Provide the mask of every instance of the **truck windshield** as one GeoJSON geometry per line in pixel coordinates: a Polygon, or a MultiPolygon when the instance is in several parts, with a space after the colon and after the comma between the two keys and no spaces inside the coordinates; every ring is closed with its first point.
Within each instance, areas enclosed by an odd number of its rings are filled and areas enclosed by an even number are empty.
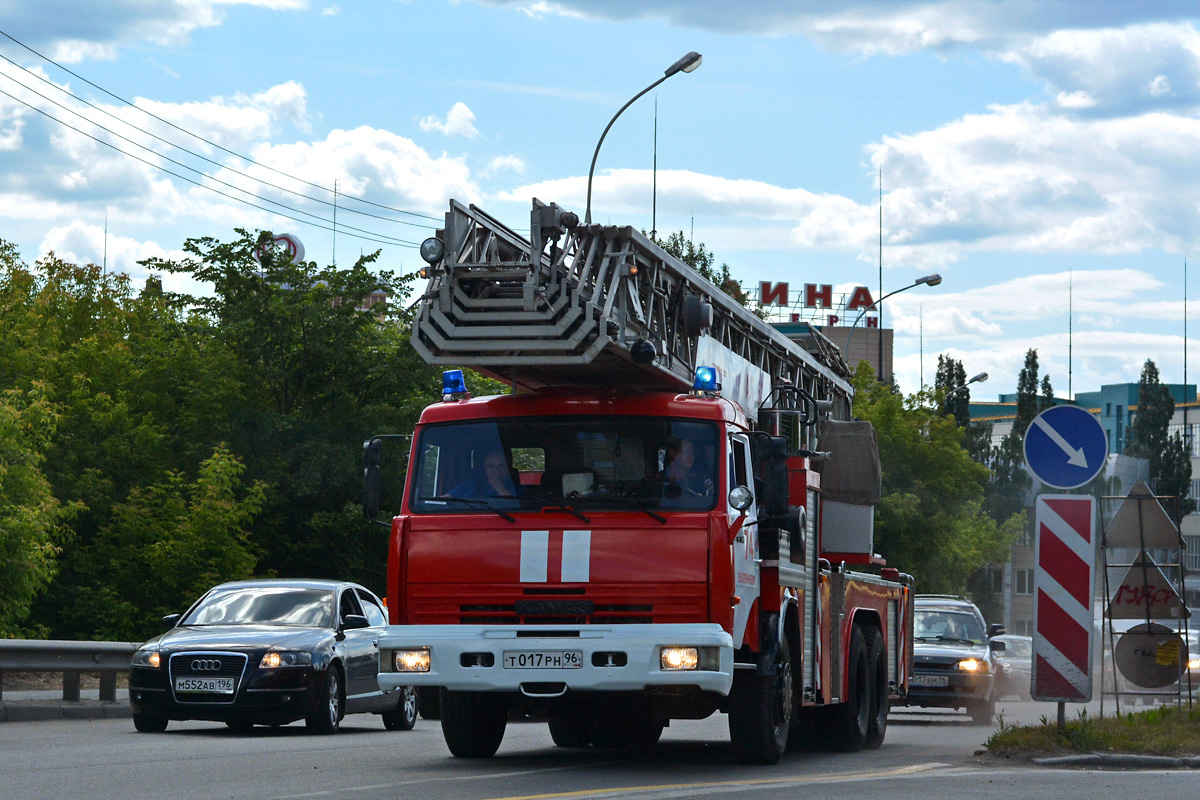
{"type": "Polygon", "coordinates": [[[714,423],[649,417],[525,417],[438,425],[425,428],[421,435],[410,500],[414,513],[488,513],[490,509],[536,510],[547,505],[567,505],[576,509],[674,509],[709,510],[715,506],[719,457],[717,429],[714,423]]]}

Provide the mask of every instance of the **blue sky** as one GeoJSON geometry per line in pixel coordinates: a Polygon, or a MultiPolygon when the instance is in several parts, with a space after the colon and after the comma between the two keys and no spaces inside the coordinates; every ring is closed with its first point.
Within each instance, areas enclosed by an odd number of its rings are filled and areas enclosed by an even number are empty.
{"type": "MultiPolygon", "coordinates": [[[[658,101],[658,230],[692,230],[748,286],[769,280],[878,287],[879,171],[883,174],[884,292],[939,271],[945,282],[899,295],[886,304],[885,325],[896,327],[896,375],[906,392],[932,380],[938,352],[993,376],[974,396],[1012,392],[1026,349],[1034,347],[1060,395],[1068,389],[1068,286],[1072,296],[1071,386],[1076,392],[1136,379],[1146,357],[1155,359],[1166,381],[1183,381],[1183,261],[1199,249],[1200,41],[1194,3],[1049,0],[808,0],[687,0],[316,0],[0,0],[0,29],[79,75],[1,40],[0,87],[29,105],[0,94],[0,237],[15,243],[29,262],[51,250],[69,260],[101,261],[108,215],[107,264],[144,281],[139,258],[177,253],[188,236],[230,237],[235,226],[294,232],[312,260],[333,260],[331,231],[257,210],[179,180],[50,120],[31,105],[140,158],[234,193],[164,158],[328,220],[333,209],[283,189],[330,201],[333,195],[265,168],[395,209],[438,216],[451,198],[476,203],[514,227],[525,228],[531,196],[583,211],[587,170],[596,139],[615,110],[689,49],[704,54],[700,69],[673,77],[625,112],[609,134],[599,158],[593,203],[597,220],[649,228],[654,99],[658,101]],[[144,110],[266,166],[250,164],[143,114],[144,110]],[[87,121],[92,120],[156,152],[142,150],[87,121]],[[209,161],[168,147],[147,133],[186,147],[209,161]],[[101,108],[88,108],[35,75],[101,108]],[[135,103],[125,106],[82,79],[135,103]],[[18,84],[83,114],[83,120],[18,84]]],[[[341,198],[338,223],[413,242],[429,234],[430,221],[341,198]],[[353,216],[348,206],[389,218],[353,216]]],[[[335,244],[339,264],[381,246],[342,228],[335,244]]],[[[409,271],[420,265],[414,248],[385,243],[379,265],[409,271]]],[[[1200,277],[1189,278],[1190,317],[1200,277]]]]}

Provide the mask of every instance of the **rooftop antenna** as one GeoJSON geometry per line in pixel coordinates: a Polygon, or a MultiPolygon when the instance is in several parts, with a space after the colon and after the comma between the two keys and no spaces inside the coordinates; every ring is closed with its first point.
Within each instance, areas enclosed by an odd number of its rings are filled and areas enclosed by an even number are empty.
{"type": "Polygon", "coordinates": [[[656,189],[657,167],[657,95],[655,95],[654,111],[653,144],[652,190],[652,216],[651,239],[657,240],[656,233],[656,189]]]}
{"type": "MultiPolygon", "coordinates": [[[[108,216],[106,211],[105,215],[103,245],[102,268],[102,274],[106,275],[107,271],[106,267],[107,261],[107,222],[108,216]]],[[[1186,336],[1185,338],[1185,354],[1186,352],[1186,336]]],[[[1185,356],[1185,363],[1186,361],[1186,354],[1185,356]]],[[[1186,362],[1185,364],[1185,371],[1186,369],[1186,362]]]]}
{"type": "Polygon", "coordinates": [[[1074,399],[1072,387],[1073,367],[1073,267],[1071,267],[1069,274],[1069,294],[1068,317],[1068,400],[1073,401],[1074,399]]]}
{"type": "Polygon", "coordinates": [[[332,266],[336,267],[336,225],[338,190],[338,180],[335,177],[333,193],[333,220],[332,224],[333,230],[332,257],[332,266]]]}
{"type": "Polygon", "coordinates": [[[923,391],[925,387],[924,378],[923,355],[923,302],[919,306],[919,358],[920,380],[920,390],[923,391]]]}
{"type": "Polygon", "coordinates": [[[1188,423],[1188,411],[1187,396],[1188,392],[1187,377],[1187,346],[1188,342],[1187,329],[1188,316],[1187,309],[1187,260],[1185,256],[1183,274],[1183,372],[1183,423],[1184,439],[1189,458],[1192,454],[1192,442],[1193,438],[1188,423]]]}
{"type": "Polygon", "coordinates": [[[882,173],[881,166],[878,173],[879,183],[879,242],[878,246],[879,272],[879,294],[880,300],[877,306],[879,350],[879,366],[878,379],[882,384],[884,371],[884,342],[882,309],[883,286],[882,241],[883,222],[882,173]]]}

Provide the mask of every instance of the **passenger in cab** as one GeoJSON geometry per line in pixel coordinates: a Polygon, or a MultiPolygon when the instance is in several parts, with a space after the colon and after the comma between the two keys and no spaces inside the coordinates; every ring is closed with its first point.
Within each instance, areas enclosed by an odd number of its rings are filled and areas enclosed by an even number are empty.
{"type": "Polygon", "coordinates": [[[512,497],[518,496],[517,488],[513,482],[508,462],[501,451],[495,450],[484,454],[474,475],[452,488],[447,495],[454,497],[467,498],[512,497]]]}

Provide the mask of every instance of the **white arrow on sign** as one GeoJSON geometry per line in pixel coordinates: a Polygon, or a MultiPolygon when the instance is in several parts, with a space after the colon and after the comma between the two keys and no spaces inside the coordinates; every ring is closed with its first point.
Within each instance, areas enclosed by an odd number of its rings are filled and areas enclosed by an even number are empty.
{"type": "Polygon", "coordinates": [[[1083,448],[1075,449],[1040,415],[1033,420],[1042,431],[1046,433],[1049,438],[1068,455],[1068,463],[1076,467],[1088,468],[1083,448]]]}

